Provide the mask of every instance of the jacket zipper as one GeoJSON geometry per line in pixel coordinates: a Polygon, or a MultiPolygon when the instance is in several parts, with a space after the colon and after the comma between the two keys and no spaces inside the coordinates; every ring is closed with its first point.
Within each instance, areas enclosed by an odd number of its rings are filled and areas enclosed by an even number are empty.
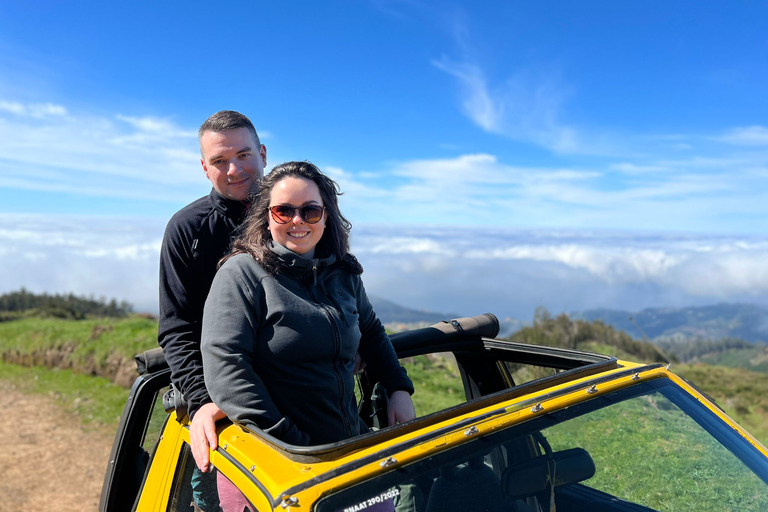
{"type": "MultiPolygon", "coordinates": [[[[341,343],[340,335],[337,323],[334,321],[332,313],[326,305],[316,300],[312,288],[307,287],[308,293],[312,301],[319,305],[324,314],[328,319],[333,331],[335,348],[334,359],[332,363],[332,368],[337,379],[339,394],[339,408],[341,412],[343,424],[348,438],[352,436],[351,423],[344,406],[345,386],[340,371],[338,370],[337,363],[340,355],[341,343]]],[[[316,269],[316,263],[313,268],[313,274],[316,269]]],[[[315,283],[316,281],[316,272],[315,274],[315,283]]]]}

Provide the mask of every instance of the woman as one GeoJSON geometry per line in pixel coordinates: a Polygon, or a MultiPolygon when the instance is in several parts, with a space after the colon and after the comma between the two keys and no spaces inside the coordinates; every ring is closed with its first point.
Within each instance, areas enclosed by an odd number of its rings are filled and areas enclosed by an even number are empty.
{"type": "Polygon", "coordinates": [[[389,424],[411,420],[416,417],[410,395],[414,390],[368,300],[360,276],[363,268],[349,250],[349,223],[340,213],[337,200],[338,186],[309,162],[291,162],[275,167],[263,181],[242,232],[215,277],[205,305],[202,334],[202,349],[206,384],[213,400],[232,421],[259,428],[285,442],[298,445],[312,445],[336,442],[368,431],[358,415],[354,391],[355,354],[359,352],[373,380],[382,382],[390,394],[389,424]]]}

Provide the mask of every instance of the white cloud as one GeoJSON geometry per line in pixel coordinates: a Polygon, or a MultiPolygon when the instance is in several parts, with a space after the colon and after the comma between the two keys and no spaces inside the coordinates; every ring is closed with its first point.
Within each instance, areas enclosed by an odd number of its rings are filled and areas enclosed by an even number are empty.
{"type": "MultiPolygon", "coordinates": [[[[680,306],[740,300],[768,303],[768,237],[716,237],[696,235],[680,236],[559,230],[514,230],[498,228],[421,227],[357,225],[352,231],[352,249],[365,267],[364,279],[368,292],[408,306],[464,316],[491,311],[501,317],[530,318],[536,306],[543,305],[556,312],[607,306],[633,310],[654,306],[680,306]]],[[[36,292],[69,293],[126,299],[142,311],[156,312],[159,251],[165,219],[109,218],[0,214],[0,294],[23,287],[36,292]]]]}
{"type": "Polygon", "coordinates": [[[732,144],[746,146],[768,146],[768,127],[756,125],[756,126],[734,128],[717,139],[732,144]]]}
{"type": "Polygon", "coordinates": [[[157,279],[159,252],[165,220],[133,218],[112,218],[84,216],[58,216],[1,214],[0,219],[0,293],[24,287],[34,292],[71,293],[128,300],[141,311],[157,312],[157,279]]]}
{"type": "Polygon", "coordinates": [[[640,165],[628,162],[622,162],[609,165],[609,169],[632,175],[643,175],[649,173],[663,172],[669,170],[668,168],[660,165],[640,165]]]}
{"type": "Polygon", "coordinates": [[[555,245],[520,245],[483,251],[474,251],[467,253],[466,257],[497,260],[499,259],[524,260],[561,263],[573,269],[582,269],[608,284],[640,282],[661,277],[681,261],[681,256],[658,249],[626,247],[614,247],[592,246],[582,243],[568,243],[555,245]]]}
{"type": "Polygon", "coordinates": [[[66,116],[68,112],[66,108],[60,105],[56,105],[51,103],[40,103],[24,104],[17,102],[0,101],[0,111],[8,112],[18,116],[26,116],[34,118],[41,118],[53,116],[66,116]]]}
{"type": "Polygon", "coordinates": [[[768,241],[765,237],[743,238],[602,233],[459,229],[435,233],[424,228],[401,232],[386,246],[387,228],[368,229],[354,241],[353,247],[366,269],[365,277],[369,292],[415,307],[422,307],[444,312],[475,314],[487,311],[526,319],[539,304],[556,311],[569,311],[597,307],[608,307],[633,310],[654,306],[681,306],[726,301],[748,300],[768,303],[768,241]]]}
{"type": "Polygon", "coordinates": [[[127,123],[142,132],[156,134],[165,138],[197,138],[197,131],[187,130],[182,130],[171,122],[170,120],[153,117],[136,117],[120,115],[118,114],[116,118],[127,123]]]}

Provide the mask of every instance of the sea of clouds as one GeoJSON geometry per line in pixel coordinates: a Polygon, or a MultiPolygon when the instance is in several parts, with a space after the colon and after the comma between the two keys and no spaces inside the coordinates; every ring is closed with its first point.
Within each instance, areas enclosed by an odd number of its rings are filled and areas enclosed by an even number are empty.
{"type": "MultiPolygon", "coordinates": [[[[491,312],[502,318],[531,319],[536,306],[546,306],[553,314],[599,307],[632,310],[648,307],[700,305],[721,302],[768,302],[768,236],[726,236],[550,230],[515,230],[499,228],[380,226],[355,224],[351,246],[365,267],[364,280],[369,293],[405,306],[461,316],[491,312]]],[[[138,311],[156,314],[159,249],[166,220],[153,218],[121,218],[6,214],[0,216],[0,293],[26,288],[33,292],[68,293],[130,301],[138,311]]]]}

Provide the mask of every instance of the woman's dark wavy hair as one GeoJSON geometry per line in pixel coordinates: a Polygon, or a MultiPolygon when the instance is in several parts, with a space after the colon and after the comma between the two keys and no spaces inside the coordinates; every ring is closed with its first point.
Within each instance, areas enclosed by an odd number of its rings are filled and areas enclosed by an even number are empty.
{"type": "Polygon", "coordinates": [[[315,250],[323,255],[334,254],[338,262],[348,271],[354,274],[361,274],[363,270],[361,265],[349,251],[349,235],[352,225],[340,212],[337,198],[341,193],[337,183],[325,175],[311,162],[288,162],[276,166],[261,182],[259,191],[252,197],[250,213],[239,236],[233,241],[231,252],[222,259],[219,266],[230,257],[240,253],[248,253],[270,274],[277,274],[280,270],[279,258],[269,248],[272,242],[271,233],[268,228],[269,224],[269,208],[273,188],[279,182],[288,177],[295,177],[313,181],[318,187],[325,208],[326,224],[324,232],[315,250]]]}

